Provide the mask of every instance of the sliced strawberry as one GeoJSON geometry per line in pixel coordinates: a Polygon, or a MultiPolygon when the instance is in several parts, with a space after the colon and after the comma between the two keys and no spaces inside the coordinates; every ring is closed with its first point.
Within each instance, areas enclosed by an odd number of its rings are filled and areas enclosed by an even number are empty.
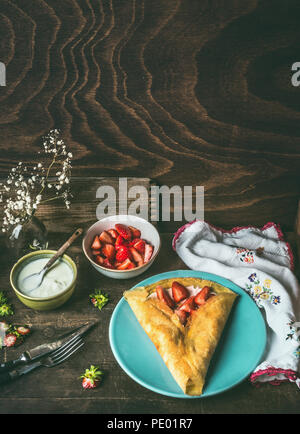
{"type": "Polygon", "coordinates": [[[174,308],[175,305],[174,302],[166,291],[159,285],[156,288],[156,290],[157,298],[167,304],[171,309],[174,308]]]}
{"type": "Polygon", "coordinates": [[[17,327],[17,332],[22,335],[24,335],[22,336],[26,335],[30,333],[30,328],[24,326],[21,326],[17,327]]]}
{"type": "Polygon", "coordinates": [[[4,346],[9,347],[11,347],[15,345],[17,340],[17,339],[16,335],[12,334],[7,334],[4,339],[4,346]]]}
{"type": "Polygon", "coordinates": [[[98,250],[92,250],[92,255],[95,256],[100,255],[101,251],[100,249],[98,250]]]}
{"type": "Polygon", "coordinates": [[[102,243],[114,244],[114,240],[110,234],[106,231],[103,231],[99,236],[100,241],[104,242],[102,243]]]}
{"type": "Polygon", "coordinates": [[[118,270],[124,270],[130,268],[132,268],[131,264],[134,265],[130,259],[128,257],[124,262],[120,263],[122,264],[117,267],[118,270]]]}
{"type": "Polygon", "coordinates": [[[194,301],[194,296],[191,296],[179,306],[179,310],[182,310],[188,313],[191,313],[195,306],[194,301]]]}
{"type": "Polygon", "coordinates": [[[118,249],[122,246],[126,245],[127,247],[128,243],[121,235],[119,235],[116,240],[115,243],[115,248],[118,249]]]}
{"type": "Polygon", "coordinates": [[[102,253],[108,258],[110,262],[114,259],[115,255],[115,249],[113,245],[111,244],[105,244],[103,248],[102,249],[102,253]]]}
{"type": "Polygon", "coordinates": [[[177,281],[173,281],[172,284],[172,294],[174,299],[176,303],[178,303],[189,296],[189,292],[188,292],[187,288],[178,282],[177,281]]]}
{"type": "Polygon", "coordinates": [[[141,231],[138,229],[134,227],[130,226],[129,225],[130,232],[131,230],[132,238],[140,238],[141,234],[141,231]]]}
{"type": "Polygon", "coordinates": [[[125,261],[126,259],[130,258],[130,253],[129,249],[125,246],[120,246],[117,251],[116,256],[116,261],[121,263],[125,261]]]}
{"type": "Polygon", "coordinates": [[[188,315],[188,313],[182,310],[177,309],[176,311],[175,309],[175,312],[179,319],[182,325],[183,323],[183,326],[186,322],[188,315]]]}
{"type": "Polygon", "coordinates": [[[138,252],[144,254],[145,250],[145,242],[144,240],[139,238],[140,239],[135,239],[131,244],[138,252]]]}
{"type": "Polygon", "coordinates": [[[121,224],[117,224],[116,223],[115,228],[119,234],[120,235],[125,239],[128,240],[130,240],[132,235],[130,230],[127,225],[121,224]]]}
{"type": "Polygon", "coordinates": [[[206,286],[204,286],[201,290],[195,297],[195,303],[200,306],[204,304],[208,298],[210,293],[210,287],[206,286]]]}
{"type": "Polygon", "coordinates": [[[153,246],[147,243],[145,245],[144,261],[145,263],[150,261],[149,260],[151,259],[153,252],[153,246]]]}
{"type": "Polygon", "coordinates": [[[100,249],[102,245],[100,239],[99,241],[99,237],[97,236],[95,236],[94,240],[91,246],[91,247],[92,250],[96,250],[100,249]]]}
{"type": "Polygon", "coordinates": [[[144,261],[142,256],[134,247],[130,247],[130,252],[134,261],[136,262],[138,266],[139,266],[143,265],[144,261]]]}
{"type": "Polygon", "coordinates": [[[95,257],[95,261],[100,265],[103,265],[104,261],[104,258],[102,256],[98,255],[95,257]]]}
{"type": "Polygon", "coordinates": [[[116,230],[114,229],[110,229],[106,232],[108,232],[114,240],[115,239],[118,237],[118,234],[116,230]]]}
{"type": "Polygon", "coordinates": [[[114,267],[112,263],[110,262],[108,258],[106,258],[103,260],[103,264],[102,264],[105,268],[114,269],[114,267]]]}
{"type": "Polygon", "coordinates": [[[136,268],[136,266],[132,261],[131,264],[128,265],[127,269],[131,269],[136,268]]]}

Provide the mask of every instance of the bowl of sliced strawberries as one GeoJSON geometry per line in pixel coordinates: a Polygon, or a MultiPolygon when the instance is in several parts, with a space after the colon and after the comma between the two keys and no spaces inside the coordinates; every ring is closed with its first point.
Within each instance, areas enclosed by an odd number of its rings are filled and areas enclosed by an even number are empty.
{"type": "Polygon", "coordinates": [[[144,219],[137,216],[129,215],[117,215],[103,218],[91,226],[84,237],[82,245],[84,253],[95,269],[106,276],[118,279],[128,279],[140,275],[150,267],[154,261],[160,249],[161,242],[159,234],[156,228],[151,223],[144,219]]]}

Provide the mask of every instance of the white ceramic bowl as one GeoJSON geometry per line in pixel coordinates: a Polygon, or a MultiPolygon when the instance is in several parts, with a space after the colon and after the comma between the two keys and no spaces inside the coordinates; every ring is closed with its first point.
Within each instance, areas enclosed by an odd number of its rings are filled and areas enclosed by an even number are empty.
{"type": "Polygon", "coordinates": [[[116,215],[112,216],[106,217],[98,221],[89,228],[82,242],[82,247],[86,257],[97,271],[108,277],[119,279],[127,279],[135,277],[146,271],[153,263],[160,249],[161,243],[160,236],[156,228],[151,223],[144,219],[133,215],[116,215]],[[114,228],[116,223],[119,223],[135,227],[141,231],[141,237],[150,243],[154,248],[152,256],[149,262],[133,269],[125,270],[112,270],[99,265],[94,261],[90,247],[96,235],[99,235],[102,231],[114,228]]]}

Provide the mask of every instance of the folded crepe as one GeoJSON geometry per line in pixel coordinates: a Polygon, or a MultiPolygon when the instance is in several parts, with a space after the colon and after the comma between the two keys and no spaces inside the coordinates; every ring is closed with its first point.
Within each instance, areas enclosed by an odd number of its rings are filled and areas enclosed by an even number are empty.
{"type": "Polygon", "coordinates": [[[196,396],[201,395],[210,361],[216,348],[237,294],[217,283],[203,279],[189,278],[178,278],[174,279],[166,279],[144,287],[139,287],[125,292],[124,296],[144,330],[152,341],[173,376],[185,394],[196,396]],[[214,296],[209,299],[191,314],[184,326],[173,309],[155,295],[156,288],[159,284],[164,290],[169,290],[175,280],[186,287],[201,288],[209,286],[214,296]]]}

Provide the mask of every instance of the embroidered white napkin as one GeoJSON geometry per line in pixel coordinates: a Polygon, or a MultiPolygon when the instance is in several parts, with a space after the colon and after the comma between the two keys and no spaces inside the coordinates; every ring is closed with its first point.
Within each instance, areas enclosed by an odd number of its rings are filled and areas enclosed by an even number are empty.
{"type": "Polygon", "coordinates": [[[293,256],[289,244],[285,242],[279,226],[270,222],[260,229],[252,227],[238,227],[228,231],[214,227],[205,222],[196,220],[181,227],[176,233],[173,240],[173,248],[189,268],[219,275],[230,280],[248,292],[262,312],[265,319],[268,337],[267,346],[263,360],[250,376],[251,383],[267,382],[278,384],[284,381],[295,382],[300,389],[300,289],[299,284],[293,272],[293,256]]]}

